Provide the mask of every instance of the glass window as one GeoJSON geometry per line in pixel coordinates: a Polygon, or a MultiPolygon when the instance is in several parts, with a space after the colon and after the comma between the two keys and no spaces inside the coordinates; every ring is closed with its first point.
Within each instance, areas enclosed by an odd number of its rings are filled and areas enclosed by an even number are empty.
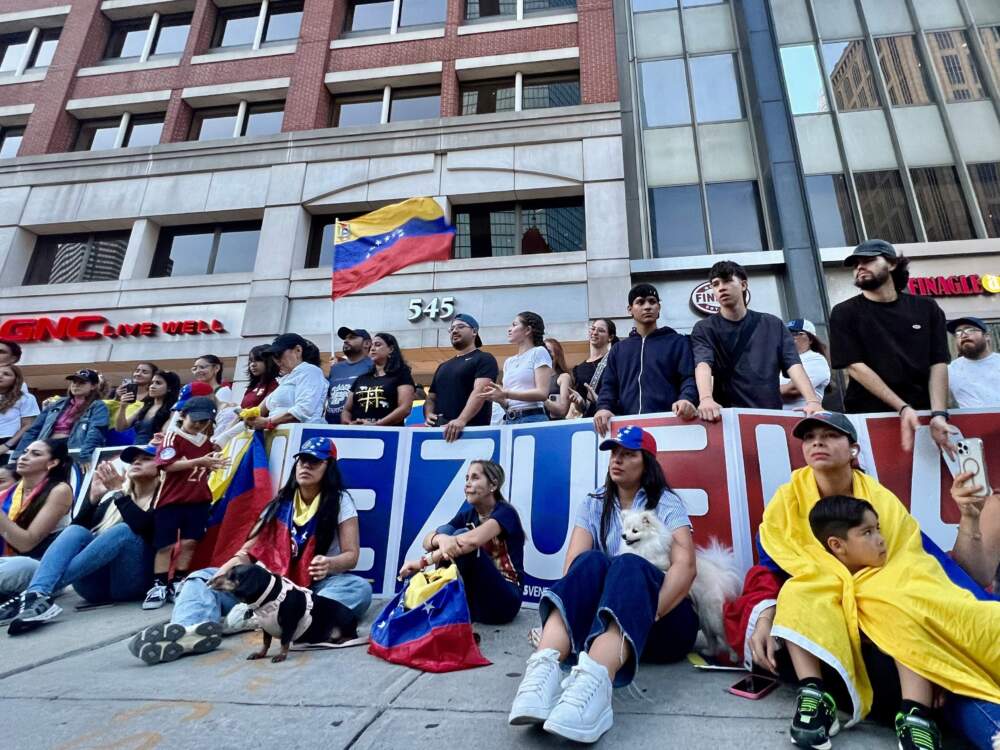
{"type": "Polygon", "coordinates": [[[937,71],[939,80],[947,100],[952,102],[983,99],[985,94],[969,45],[969,41],[965,31],[961,30],[931,32],[926,35],[933,63],[937,71]]]}
{"type": "Polygon", "coordinates": [[[350,6],[346,21],[345,30],[354,32],[361,31],[384,31],[391,29],[394,3],[390,0],[382,0],[362,1],[356,0],[350,6]]]}
{"type": "Polygon", "coordinates": [[[731,53],[709,56],[689,58],[697,122],[702,123],[740,119],[744,117],[734,57],[731,53]]]}
{"type": "Polygon", "coordinates": [[[877,238],[886,240],[892,243],[911,243],[916,241],[916,234],[908,206],[900,174],[895,170],[877,172],[855,173],[855,184],[868,238],[877,238]]]}
{"type": "Polygon", "coordinates": [[[139,20],[132,20],[116,22],[112,22],[111,29],[104,59],[120,59],[139,58],[144,49],[151,19],[146,18],[139,20]]]}
{"type": "Polygon", "coordinates": [[[27,67],[30,69],[47,68],[51,63],[54,56],[60,35],[61,29],[44,29],[40,31],[37,44],[31,59],[27,67]]]}
{"type": "Polygon", "coordinates": [[[757,184],[752,181],[712,184],[706,185],[706,194],[712,239],[713,252],[745,252],[760,251],[766,248],[766,240],[763,233],[763,222],[757,184]]]}
{"type": "Polygon", "coordinates": [[[229,107],[196,111],[192,120],[190,140],[205,141],[209,140],[235,137],[238,113],[238,107],[234,105],[229,107]]]}
{"type": "Polygon", "coordinates": [[[524,14],[552,12],[571,10],[576,8],[576,0],[524,0],[524,14]]]}
{"type": "Polygon", "coordinates": [[[482,205],[456,207],[454,217],[456,232],[454,251],[456,258],[510,256],[516,254],[517,222],[514,204],[488,204],[482,205]]]}
{"type": "Polygon", "coordinates": [[[26,32],[23,33],[13,34],[0,37],[0,73],[13,73],[17,70],[24,55],[27,50],[28,44],[29,34],[26,32]]]}
{"type": "Polygon", "coordinates": [[[247,106],[246,122],[243,127],[243,136],[261,136],[277,134],[281,132],[284,114],[284,102],[276,102],[275,103],[253,104],[247,106]]]}
{"type": "Polygon", "coordinates": [[[16,156],[19,148],[23,139],[24,129],[20,127],[14,128],[0,127],[0,159],[12,158],[16,156]]]}
{"type": "Polygon", "coordinates": [[[994,79],[999,87],[1000,85],[1000,26],[993,26],[979,29],[985,56],[993,72],[994,79]]]}
{"type": "Polygon", "coordinates": [[[247,272],[253,270],[259,240],[260,226],[258,224],[244,227],[233,227],[219,232],[217,249],[211,273],[247,272]]]}
{"type": "Polygon", "coordinates": [[[440,118],[440,91],[423,89],[410,91],[404,90],[397,91],[393,90],[391,96],[389,122],[440,118]]]}
{"type": "Polygon", "coordinates": [[[646,127],[653,127],[689,124],[691,119],[689,98],[683,58],[638,63],[642,90],[643,110],[646,127]]]}
{"type": "Polygon", "coordinates": [[[652,188],[649,192],[653,257],[677,257],[703,255],[707,253],[703,207],[700,187],[696,185],[652,188]]]}
{"type": "Polygon", "coordinates": [[[512,79],[466,83],[461,84],[460,93],[462,106],[461,115],[467,115],[512,111],[515,107],[515,85],[512,79]]]}
{"type": "Polygon", "coordinates": [[[123,145],[129,147],[150,146],[159,144],[164,122],[164,115],[131,116],[126,132],[126,136],[123,145]]]}
{"type": "Polygon", "coordinates": [[[928,239],[930,241],[941,241],[971,239],[975,237],[968,211],[955,168],[951,166],[943,167],[915,168],[910,171],[928,239]]]}
{"type": "Polygon", "coordinates": [[[516,0],[466,0],[466,12],[465,16],[466,20],[473,20],[481,18],[504,16],[514,16],[516,12],[516,0]]]}
{"type": "Polygon", "coordinates": [[[989,163],[971,164],[968,167],[972,183],[987,231],[989,237],[1000,237],[1000,162],[993,162],[989,163]]]}
{"type": "Polygon", "coordinates": [[[348,127],[380,124],[383,99],[382,91],[353,97],[346,97],[335,101],[332,123],[334,127],[348,127]]]}
{"type": "Polygon", "coordinates": [[[296,40],[299,35],[303,10],[302,0],[290,0],[283,2],[270,2],[262,39],[264,43],[296,40]]]}
{"type": "Polygon", "coordinates": [[[677,8],[677,0],[632,0],[631,5],[633,12],[640,12],[662,10],[677,8]]]}
{"type": "Polygon", "coordinates": [[[182,54],[185,48],[192,18],[190,14],[181,14],[179,15],[161,16],[157,33],[152,49],[151,54],[155,55],[164,54],[182,54]]]}
{"type": "Polygon", "coordinates": [[[581,103],[579,75],[575,74],[552,76],[523,77],[522,85],[522,109],[527,110],[531,109],[579,105],[581,103]]]}
{"type": "Polygon", "coordinates": [[[879,98],[863,41],[854,39],[853,41],[828,42],[822,45],[822,54],[825,67],[830,80],[833,93],[840,111],[854,111],[881,107],[879,98]]]}
{"type": "Polygon", "coordinates": [[[514,255],[585,250],[585,211],[582,197],[571,198],[534,201],[520,204],[502,203],[456,207],[454,220],[456,229],[455,258],[509,256],[514,255]]]}
{"type": "Polygon", "coordinates": [[[893,106],[918,105],[931,103],[926,78],[926,70],[921,60],[913,35],[901,35],[874,39],[880,65],[889,94],[890,101],[893,106]]]}
{"type": "Polygon", "coordinates": [[[722,4],[728,0],[683,0],[683,7],[695,7],[700,6],[722,4]]]}
{"type": "Polygon", "coordinates": [[[361,213],[338,213],[337,217],[313,217],[310,233],[309,246],[307,252],[305,267],[310,268],[324,267],[331,268],[333,259],[333,242],[336,220],[349,221],[363,214],[361,213]]]}
{"type": "Polygon", "coordinates": [[[583,199],[578,198],[558,200],[536,201],[521,204],[520,217],[520,244],[521,254],[533,254],[553,252],[571,252],[585,249],[585,223],[583,199]]]}
{"type": "Polygon", "coordinates": [[[254,266],[259,238],[260,222],[244,222],[236,224],[209,225],[164,229],[161,233],[151,271],[151,277],[169,277],[251,271],[254,266]]]}
{"type": "Polygon", "coordinates": [[[114,148],[116,144],[121,118],[117,117],[113,119],[87,121],[81,122],[74,149],[76,151],[94,151],[114,148]]]}
{"type": "Polygon", "coordinates": [[[260,4],[219,9],[216,24],[213,47],[251,46],[254,42],[260,13],[260,4]]]}
{"type": "Polygon", "coordinates": [[[844,175],[839,174],[815,175],[805,177],[805,184],[810,212],[818,244],[820,248],[835,247],[848,247],[857,245],[859,241],[858,234],[851,206],[851,200],[844,175]]]}
{"type": "Polygon", "coordinates": [[[829,111],[829,104],[814,46],[810,44],[781,47],[780,52],[783,74],[790,104],[793,115],[824,112],[829,111]]]}
{"type": "Polygon", "coordinates": [[[425,25],[441,25],[445,22],[447,11],[447,0],[402,0],[399,23],[399,27],[407,27],[425,25]]]}
{"type": "Polygon", "coordinates": [[[25,285],[86,282],[118,279],[128,243],[130,233],[126,231],[75,235],[41,236],[37,239],[31,262],[24,281],[25,285]]]}

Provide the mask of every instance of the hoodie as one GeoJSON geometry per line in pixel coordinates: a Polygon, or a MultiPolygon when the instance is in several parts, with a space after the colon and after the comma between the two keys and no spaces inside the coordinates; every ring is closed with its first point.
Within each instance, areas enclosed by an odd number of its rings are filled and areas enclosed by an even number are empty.
{"type": "Polygon", "coordinates": [[[668,327],[661,327],[644,338],[634,331],[612,348],[601,382],[597,410],[607,409],[616,415],[635,415],[669,411],[677,400],[687,400],[694,404],[698,402],[694,373],[694,360],[689,338],[668,327]]]}

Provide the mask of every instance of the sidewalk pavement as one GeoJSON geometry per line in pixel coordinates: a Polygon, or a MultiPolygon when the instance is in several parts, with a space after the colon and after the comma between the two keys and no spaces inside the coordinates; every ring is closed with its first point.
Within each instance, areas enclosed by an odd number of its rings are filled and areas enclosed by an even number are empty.
{"type": "MultiPolygon", "coordinates": [[[[525,634],[535,622],[535,611],[524,610],[511,626],[477,626],[490,667],[442,675],[426,674],[389,664],[367,655],[363,647],[332,651],[292,652],[285,664],[245,660],[260,645],[259,633],[245,633],[225,639],[218,651],[150,668],[127,651],[127,638],[142,627],[168,618],[169,608],[144,613],[136,603],[76,612],[77,597],[69,593],[58,600],[66,611],[52,624],[15,639],[0,631],[0,697],[4,727],[0,740],[2,748],[78,750],[116,747],[124,750],[207,747],[216,750],[278,747],[455,749],[546,748],[571,746],[537,729],[508,727],[505,719],[530,649],[525,634]]],[[[784,685],[760,701],[749,701],[724,692],[740,675],[697,671],[686,663],[641,667],[635,696],[620,690],[615,699],[615,725],[597,746],[603,748],[687,747],[758,749],[791,747],[787,734],[794,698],[794,689],[784,685]]],[[[836,750],[889,750],[897,746],[892,730],[865,722],[835,738],[836,750]]],[[[367,618],[365,630],[382,604],[376,601],[367,618]]]]}

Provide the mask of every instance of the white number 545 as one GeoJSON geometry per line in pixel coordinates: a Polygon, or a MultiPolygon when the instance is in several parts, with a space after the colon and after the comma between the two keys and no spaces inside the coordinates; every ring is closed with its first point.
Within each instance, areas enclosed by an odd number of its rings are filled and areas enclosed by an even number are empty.
{"type": "Polygon", "coordinates": [[[440,298],[431,298],[425,307],[423,298],[411,298],[409,302],[408,313],[408,321],[415,322],[426,316],[433,320],[448,320],[454,313],[454,308],[455,298],[451,296],[440,298]]]}

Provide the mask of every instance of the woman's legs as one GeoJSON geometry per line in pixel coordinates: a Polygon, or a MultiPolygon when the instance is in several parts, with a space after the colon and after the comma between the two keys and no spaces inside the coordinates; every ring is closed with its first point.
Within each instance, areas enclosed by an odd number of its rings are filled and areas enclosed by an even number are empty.
{"type": "Polygon", "coordinates": [[[50,596],[67,584],[59,584],[65,573],[72,563],[95,539],[93,532],[82,526],[70,525],[59,534],[43,555],[26,591],[50,596]]]}
{"type": "Polygon", "coordinates": [[[368,581],[356,575],[349,573],[341,573],[326,578],[313,584],[312,589],[317,595],[337,601],[350,609],[356,617],[360,620],[368,610],[372,600],[372,588],[368,581]]]}
{"type": "Polygon", "coordinates": [[[505,579],[484,549],[476,552],[461,556],[456,561],[462,577],[472,621],[487,624],[505,624],[510,622],[516,617],[521,605],[521,596],[519,587],[505,579]]]}
{"type": "Polygon", "coordinates": [[[0,557],[0,601],[17,596],[25,591],[39,565],[39,561],[26,556],[0,557]]]}
{"type": "Polygon", "coordinates": [[[147,546],[126,524],[121,523],[99,535],[72,562],[65,573],[60,585],[73,585],[79,595],[91,602],[126,601],[141,599],[148,586],[149,568],[147,546]]]}

